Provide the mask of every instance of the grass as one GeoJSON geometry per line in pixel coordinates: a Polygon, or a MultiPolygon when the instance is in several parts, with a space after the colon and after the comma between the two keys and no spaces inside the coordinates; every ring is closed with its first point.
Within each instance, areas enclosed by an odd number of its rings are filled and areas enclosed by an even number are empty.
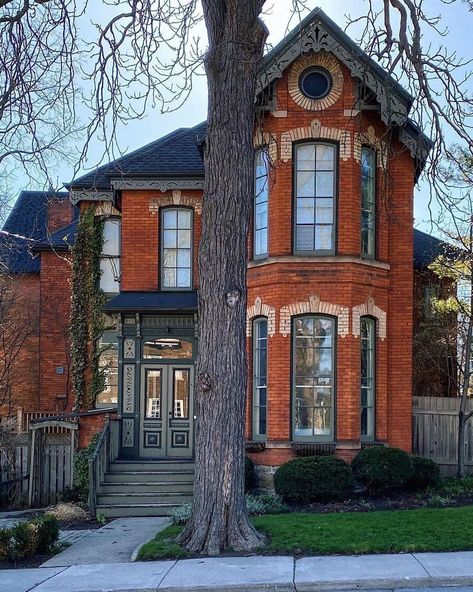
{"type": "MultiPolygon", "coordinates": [[[[337,554],[397,553],[401,552],[473,550],[473,506],[452,508],[387,511],[320,514],[295,513],[259,516],[253,519],[254,526],[267,536],[267,544],[259,550],[263,554],[318,555],[337,554]]],[[[183,527],[171,526],[161,532],[151,541],[144,545],[139,554],[139,559],[146,560],[169,558],[183,558],[191,556],[174,540],[183,527]]]]}

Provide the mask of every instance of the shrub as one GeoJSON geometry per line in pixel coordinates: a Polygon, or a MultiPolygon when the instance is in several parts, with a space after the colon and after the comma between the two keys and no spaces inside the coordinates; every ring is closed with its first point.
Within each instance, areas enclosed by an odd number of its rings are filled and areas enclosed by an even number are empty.
{"type": "Polygon", "coordinates": [[[286,502],[307,503],[319,501],[327,501],[340,499],[349,494],[353,486],[353,478],[351,469],[343,460],[333,456],[315,456],[299,458],[292,460],[278,468],[274,477],[275,490],[286,502]]]}
{"type": "Polygon", "coordinates": [[[95,450],[100,434],[101,433],[96,433],[92,438],[87,447],[76,452],[74,456],[74,482],[72,487],[65,489],[62,495],[61,500],[67,503],[79,503],[86,504],[88,499],[89,481],[89,460],[92,456],[95,450]]]}
{"type": "Polygon", "coordinates": [[[245,455],[245,491],[250,491],[255,484],[256,479],[255,478],[255,467],[254,463],[251,458],[245,455]]]}
{"type": "Polygon", "coordinates": [[[409,488],[416,491],[423,491],[430,487],[434,487],[439,483],[440,477],[440,470],[437,463],[430,459],[412,455],[411,460],[413,464],[413,475],[408,482],[409,488]]]}
{"type": "Polygon", "coordinates": [[[57,520],[52,516],[43,516],[19,523],[9,528],[0,529],[0,560],[4,560],[17,561],[24,558],[33,556],[39,553],[46,553],[53,545],[57,541],[59,530],[57,520]]]}
{"type": "Polygon", "coordinates": [[[283,502],[281,497],[277,495],[264,494],[256,496],[247,494],[245,499],[247,511],[250,516],[255,516],[267,514],[275,514],[289,511],[287,507],[283,502]]]}
{"type": "Polygon", "coordinates": [[[192,503],[186,503],[174,509],[171,514],[171,520],[174,525],[185,525],[190,518],[192,510],[192,503]]]}
{"type": "Polygon", "coordinates": [[[405,488],[407,484],[414,474],[413,463],[410,456],[405,452],[399,449],[381,446],[362,449],[352,461],[352,467],[355,477],[373,493],[389,490],[401,490],[405,488]]]}

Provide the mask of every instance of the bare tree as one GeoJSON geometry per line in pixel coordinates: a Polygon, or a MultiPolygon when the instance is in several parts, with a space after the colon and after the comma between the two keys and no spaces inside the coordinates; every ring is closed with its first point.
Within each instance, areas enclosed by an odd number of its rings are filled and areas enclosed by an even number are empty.
{"type": "MultiPolygon", "coordinates": [[[[156,105],[168,110],[187,98],[194,75],[204,63],[209,88],[208,129],[204,152],[206,178],[203,202],[203,232],[199,257],[201,313],[199,321],[200,343],[197,365],[197,456],[193,514],[181,540],[194,552],[218,553],[223,548],[249,549],[259,544],[260,538],[248,521],[244,506],[243,483],[243,438],[246,372],[244,328],[246,300],[246,238],[253,171],[252,135],[255,121],[254,98],[256,80],[267,34],[260,17],[265,0],[109,0],[105,23],[95,23],[94,37],[78,40],[76,24],[82,13],[71,0],[0,0],[0,23],[5,27],[0,34],[10,60],[2,69],[14,66],[19,54],[12,31],[21,31],[19,48],[24,51],[27,26],[46,61],[50,58],[54,81],[47,83],[47,74],[19,87],[25,98],[9,93],[9,77],[4,84],[4,96],[15,108],[24,101],[41,100],[49,93],[54,97],[48,114],[61,107],[74,120],[73,100],[77,89],[76,71],[90,81],[91,90],[88,102],[91,112],[79,167],[85,161],[88,147],[95,137],[102,141],[107,155],[113,155],[118,124],[141,116],[156,105]],[[204,18],[208,39],[206,53],[199,52],[198,25],[204,18]],[[32,18],[46,18],[45,35],[39,35],[32,18]],[[65,83],[55,87],[56,73],[63,71],[65,83]],[[68,39],[72,52],[61,44],[68,39]],[[58,45],[51,43],[56,30],[58,45]],[[222,348],[222,331],[227,335],[222,348]],[[78,66],[71,69],[72,58],[78,66]]],[[[473,143],[470,131],[471,99],[464,88],[468,80],[465,63],[444,48],[423,47],[423,32],[441,32],[439,17],[430,17],[422,0],[370,0],[348,23],[363,23],[360,44],[394,76],[407,85],[417,99],[414,112],[420,125],[429,128],[436,144],[426,171],[440,200],[447,198],[439,177],[440,158],[449,151],[444,133],[447,128],[471,155],[473,143]]],[[[25,125],[8,124],[16,140],[34,138],[33,145],[50,149],[56,145],[54,125],[47,139],[40,140],[34,123],[41,120],[44,112],[28,108],[33,118],[25,125]]],[[[291,0],[296,20],[309,6],[308,0],[291,0]]],[[[15,150],[27,160],[28,150],[15,150]]]]}

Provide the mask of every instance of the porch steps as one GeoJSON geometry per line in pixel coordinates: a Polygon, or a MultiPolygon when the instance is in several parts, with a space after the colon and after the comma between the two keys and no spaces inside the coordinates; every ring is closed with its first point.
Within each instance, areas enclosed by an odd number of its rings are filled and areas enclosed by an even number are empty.
{"type": "Polygon", "coordinates": [[[143,516],[167,516],[177,507],[192,500],[194,476],[194,463],[187,461],[114,461],[110,466],[98,491],[96,512],[108,517],[143,516]]]}

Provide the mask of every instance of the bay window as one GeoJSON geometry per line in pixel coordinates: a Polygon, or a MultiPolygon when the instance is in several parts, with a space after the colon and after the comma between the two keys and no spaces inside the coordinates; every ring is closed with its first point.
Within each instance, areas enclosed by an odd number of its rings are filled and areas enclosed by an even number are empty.
{"type": "Polygon", "coordinates": [[[293,433],[295,441],[332,441],[334,437],[334,413],[335,361],[334,345],[335,333],[335,322],[334,318],[315,315],[296,317],[293,321],[293,413],[294,422],[293,433]]]}
{"type": "Polygon", "coordinates": [[[331,144],[317,142],[300,144],[295,147],[295,238],[294,251],[309,254],[332,254],[335,250],[335,206],[336,184],[336,147],[331,144]]]}

